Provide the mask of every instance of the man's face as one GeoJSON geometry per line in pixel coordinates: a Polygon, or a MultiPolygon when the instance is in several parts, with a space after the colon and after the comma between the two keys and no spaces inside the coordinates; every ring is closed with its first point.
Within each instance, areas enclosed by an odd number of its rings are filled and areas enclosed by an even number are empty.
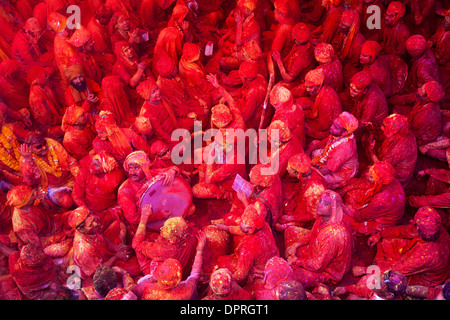
{"type": "Polygon", "coordinates": [[[42,141],[40,141],[33,143],[30,145],[32,153],[39,156],[44,156],[47,154],[48,150],[46,142],[43,138],[42,141]]]}
{"type": "Polygon", "coordinates": [[[369,64],[371,59],[371,56],[369,55],[367,55],[362,52],[360,54],[360,63],[363,65],[369,64]]]}
{"type": "Polygon", "coordinates": [[[118,20],[117,24],[117,28],[122,31],[129,31],[130,26],[129,21],[129,19],[125,17],[120,17],[118,20]]]}
{"type": "Polygon", "coordinates": [[[108,137],[107,132],[101,131],[102,130],[97,130],[97,136],[103,141],[109,140],[108,139],[108,137]]]}
{"type": "Polygon", "coordinates": [[[86,90],[86,82],[84,76],[80,75],[78,75],[74,79],[73,78],[71,83],[74,88],[78,91],[82,92],[82,91],[86,90]]]}
{"type": "Polygon", "coordinates": [[[334,121],[331,126],[330,128],[330,132],[332,136],[338,137],[342,136],[345,132],[346,134],[346,129],[340,125],[337,121],[334,121]]]}
{"type": "Polygon", "coordinates": [[[331,200],[329,196],[322,196],[318,202],[315,214],[317,216],[327,216],[331,215],[331,200]]]}
{"type": "Polygon", "coordinates": [[[97,159],[93,159],[90,164],[89,170],[90,168],[90,173],[95,175],[104,173],[103,172],[103,169],[101,164],[99,160],[97,159]]]}
{"type": "Polygon", "coordinates": [[[349,93],[352,98],[357,99],[361,97],[366,93],[367,89],[358,89],[352,82],[349,87],[350,87],[349,93]]]}
{"type": "Polygon", "coordinates": [[[130,163],[132,164],[129,164],[128,174],[130,178],[133,182],[141,183],[145,182],[146,178],[145,173],[142,169],[140,165],[135,163],[130,163]]]}
{"type": "Polygon", "coordinates": [[[109,21],[110,23],[111,17],[110,15],[105,15],[107,16],[103,16],[97,17],[97,21],[103,26],[104,26],[108,25],[109,21]]]}
{"type": "Polygon", "coordinates": [[[155,88],[150,95],[150,101],[155,102],[160,100],[161,98],[161,93],[160,88],[156,86],[155,88]]]}
{"type": "Polygon", "coordinates": [[[317,96],[318,92],[319,94],[320,88],[322,86],[318,85],[305,85],[305,88],[309,95],[312,96],[317,96]]]}
{"type": "Polygon", "coordinates": [[[126,46],[128,47],[123,48],[123,52],[125,57],[130,60],[133,60],[135,58],[135,54],[133,50],[130,46],[126,46]]]}
{"type": "Polygon", "coordinates": [[[444,18],[444,28],[446,29],[450,29],[450,15],[446,15],[444,18]]]}
{"type": "Polygon", "coordinates": [[[28,30],[26,32],[28,36],[29,42],[33,44],[36,44],[40,38],[41,32],[40,30],[36,31],[32,31],[28,30]]]}
{"type": "Polygon", "coordinates": [[[97,216],[90,214],[81,225],[82,232],[86,234],[93,234],[98,229],[99,225],[99,219],[97,216]]]}
{"type": "Polygon", "coordinates": [[[387,10],[385,14],[385,21],[386,25],[392,25],[395,20],[397,16],[397,13],[393,12],[389,10],[387,10]]]}
{"type": "Polygon", "coordinates": [[[91,39],[90,38],[80,49],[82,53],[88,54],[94,52],[95,47],[94,46],[94,41],[91,39]]]}
{"type": "Polygon", "coordinates": [[[425,88],[425,85],[422,86],[417,89],[417,97],[421,100],[425,99],[427,96],[425,88]]]}
{"type": "Polygon", "coordinates": [[[339,28],[340,32],[344,35],[347,35],[349,32],[350,28],[351,27],[344,24],[342,22],[339,24],[339,28]]]}

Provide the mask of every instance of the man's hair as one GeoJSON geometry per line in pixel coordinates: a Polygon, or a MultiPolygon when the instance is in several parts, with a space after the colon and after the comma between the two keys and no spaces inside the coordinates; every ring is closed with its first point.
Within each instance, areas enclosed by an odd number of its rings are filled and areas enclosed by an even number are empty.
{"type": "Polygon", "coordinates": [[[396,296],[402,296],[406,294],[407,283],[407,279],[406,276],[401,273],[391,270],[385,272],[384,277],[384,281],[386,284],[389,292],[393,293],[396,296]]]}
{"type": "Polygon", "coordinates": [[[109,291],[116,287],[118,282],[116,274],[114,270],[111,267],[101,266],[96,269],[93,278],[94,288],[101,296],[105,297],[109,291]]]}
{"type": "Polygon", "coordinates": [[[422,232],[419,227],[418,232],[419,236],[422,240],[427,241],[433,242],[437,240],[439,238],[440,234],[440,230],[438,230],[435,234],[431,235],[427,235],[422,232]]]}
{"type": "Polygon", "coordinates": [[[303,285],[299,282],[295,280],[291,279],[292,280],[286,280],[282,282],[278,285],[276,291],[277,289],[278,299],[281,300],[307,300],[307,297],[306,292],[303,285]]]}
{"type": "Polygon", "coordinates": [[[447,282],[443,287],[443,296],[445,300],[450,300],[450,282],[447,282]]]}

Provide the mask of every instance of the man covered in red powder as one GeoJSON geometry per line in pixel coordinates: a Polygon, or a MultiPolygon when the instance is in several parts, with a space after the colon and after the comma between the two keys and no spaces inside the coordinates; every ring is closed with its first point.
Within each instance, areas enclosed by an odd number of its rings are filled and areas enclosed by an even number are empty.
{"type": "Polygon", "coordinates": [[[378,243],[377,248],[377,254],[373,262],[380,267],[382,272],[389,269],[400,272],[407,276],[409,285],[413,285],[434,286],[440,284],[447,279],[450,261],[449,256],[450,237],[447,231],[443,228],[441,218],[435,209],[428,207],[422,207],[417,210],[412,221],[408,224],[384,229],[379,233],[373,235],[369,240],[369,244],[373,246],[378,243]]]}
{"type": "Polygon", "coordinates": [[[351,231],[346,225],[343,219],[344,211],[342,200],[338,194],[328,189],[319,200],[316,213],[317,219],[313,227],[310,231],[305,233],[304,237],[288,247],[286,252],[287,260],[294,270],[294,277],[307,289],[316,286],[321,283],[328,284],[337,284],[350,269],[351,265],[351,261],[352,245],[353,241],[351,231]]]}

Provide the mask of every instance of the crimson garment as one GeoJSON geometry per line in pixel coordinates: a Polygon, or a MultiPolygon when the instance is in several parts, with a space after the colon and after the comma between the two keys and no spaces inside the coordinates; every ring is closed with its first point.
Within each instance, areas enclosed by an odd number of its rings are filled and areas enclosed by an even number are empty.
{"type": "Polygon", "coordinates": [[[366,178],[367,172],[360,177],[350,180],[348,184],[345,188],[346,192],[342,199],[346,205],[354,210],[352,222],[352,227],[357,231],[363,234],[369,234],[378,229],[378,230],[399,224],[404,214],[406,198],[403,188],[396,178],[389,184],[384,186],[376,193],[372,197],[369,202],[363,205],[360,203],[360,199],[370,190],[374,187],[366,178]]]}
{"type": "Polygon", "coordinates": [[[316,69],[322,70],[324,77],[324,85],[330,86],[332,88],[338,93],[342,90],[343,86],[343,69],[342,64],[338,57],[334,56],[330,62],[324,63],[320,63],[316,69]]]}
{"type": "Polygon", "coordinates": [[[313,221],[317,204],[322,194],[327,188],[325,179],[315,168],[311,168],[311,176],[306,179],[302,182],[298,182],[295,190],[291,196],[288,195],[284,205],[284,211],[283,215],[279,221],[279,223],[285,223],[298,225],[302,225],[307,223],[313,221]]]}
{"type": "Polygon", "coordinates": [[[92,211],[102,211],[114,206],[117,204],[117,191],[120,186],[125,180],[123,170],[115,170],[109,173],[98,175],[93,174],[89,172],[89,167],[85,167],[80,170],[76,178],[72,194],[74,201],[80,205],[83,203],[92,211]]]}
{"type": "Polygon", "coordinates": [[[90,33],[94,42],[94,47],[96,52],[100,54],[109,53],[113,53],[112,47],[108,30],[108,27],[100,24],[94,16],[89,21],[86,28],[90,33]]]}
{"type": "Polygon", "coordinates": [[[303,147],[305,143],[305,129],[304,125],[305,121],[305,114],[301,104],[296,101],[292,104],[284,104],[276,109],[274,113],[272,118],[272,122],[279,120],[287,125],[291,134],[291,136],[296,137],[303,147]]]}
{"type": "Polygon", "coordinates": [[[173,144],[171,137],[172,132],[176,129],[177,125],[171,117],[168,109],[174,109],[170,102],[163,97],[162,99],[153,103],[148,101],[143,104],[139,115],[145,117],[149,119],[153,129],[153,137],[163,141],[168,144],[173,144]]]}
{"type": "MultiPolygon", "coordinates": [[[[108,154],[114,157],[119,164],[122,164],[128,154],[123,155],[118,152],[109,140],[102,141],[98,136],[93,140],[92,145],[94,152],[98,154],[102,151],[104,151],[108,154]]],[[[121,128],[121,129],[130,143],[133,150],[144,150],[147,154],[149,151],[149,147],[145,140],[138,134],[131,129],[125,128],[121,128]]]]}
{"type": "Polygon", "coordinates": [[[247,128],[251,128],[256,130],[259,128],[259,124],[263,110],[263,106],[264,100],[267,90],[267,81],[262,75],[258,74],[257,77],[249,82],[244,82],[243,88],[243,92],[240,103],[241,105],[241,112],[247,128]]]}
{"type": "Polygon", "coordinates": [[[35,121],[42,127],[55,126],[60,124],[62,119],[63,113],[62,107],[58,101],[52,89],[47,84],[41,85],[34,83],[30,87],[29,104],[35,121]]]}
{"type": "Polygon", "coordinates": [[[78,91],[69,84],[68,85],[64,95],[65,99],[65,102],[67,106],[77,105],[82,107],[87,110],[90,110],[89,104],[86,100],[87,94],[93,94],[99,98],[99,102],[95,103],[94,106],[99,105],[103,98],[102,88],[100,87],[98,83],[91,79],[87,77],[85,78],[86,84],[86,90],[82,92],[78,91]]]}
{"type": "Polygon", "coordinates": [[[263,271],[267,261],[274,256],[279,256],[279,249],[278,249],[273,236],[272,231],[267,223],[265,223],[262,229],[257,230],[255,233],[246,235],[241,238],[233,254],[219,257],[218,264],[220,268],[228,268],[233,273],[233,277],[238,283],[242,283],[252,279],[256,271],[263,271]]]}
{"type": "Polygon", "coordinates": [[[228,295],[224,297],[222,296],[218,296],[213,293],[208,294],[208,295],[202,298],[202,300],[215,300],[224,301],[245,300],[253,300],[250,298],[252,298],[251,294],[246,290],[238,285],[237,283],[233,281],[231,285],[231,291],[228,295]]]}
{"type": "Polygon", "coordinates": [[[28,108],[29,104],[29,93],[30,89],[29,84],[25,81],[25,77],[20,71],[20,66],[18,61],[10,59],[6,59],[0,63],[0,86],[2,89],[0,93],[0,96],[5,103],[12,109],[17,111],[23,108],[28,108]]]}
{"type": "Polygon", "coordinates": [[[160,264],[162,264],[167,258],[173,258],[179,261],[183,270],[183,276],[184,280],[189,275],[196,252],[197,239],[192,231],[188,231],[187,236],[178,242],[173,243],[159,235],[155,241],[151,241],[144,239],[144,236],[140,234],[136,234],[133,239],[132,246],[135,251],[142,273],[147,274],[152,274],[160,264]]]}
{"type": "Polygon", "coordinates": [[[357,148],[356,140],[353,134],[347,135],[349,136],[336,138],[330,135],[329,137],[321,141],[321,144],[324,145],[324,149],[320,149],[316,151],[320,157],[319,162],[316,166],[318,168],[325,167],[331,172],[323,175],[329,189],[335,189],[343,186],[352,178],[357,174],[359,167],[357,148]]]}
{"type": "Polygon", "coordinates": [[[42,265],[35,267],[27,267],[20,258],[20,251],[14,251],[9,257],[9,267],[10,273],[20,291],[26,298],[31,300],[38,299],[49,289],[50,285],[57,283],[57,275],[53,260],[50,256],[46,256],[42,265]]]}
{"type": "Polygon", "coordinates": [[[390,131],[393,135],[389,138],[385,138],[377,153],[379,160],[389,162],[394,168],[396,173],[395,176],[404,187],[410,182],[413,176],[417,160],[417,145],[414,133],[408,128],[403,127],[403,129],[396,125],[390,124],[386,125],[386,120],[383,122],[386,128],[385,130],[390,131]]]}
{"type": "Polygon", "coordinates": [[[297,259],[296,266],[293,266],[295,278],[303,284],[305,288],[312,287],[320,283],[331,284],[336,284],[342,279],[345,273],[349,271],[351,266],[352,241],[352,236],[350,231],[344,222],[323,222],[320,217],[314,225],[308,236],[308,244],[297,249],[296,255],[297,259]]]}
{"type": "Polygon", "coordinates": [[[405,87],[405,91],[412,93],[416,92],[418,88],[422,87],[426,83],[432,81],[439,81],[439,72],[438,67],[434,53],[432,52],[430,48],[426,47],[424,52],[421,56],[414,59],[412,61],[407,81],[405,87]]]}
{"type": "Polygon", "coordinates": [[[399,272],[408,277],[408,285],[437,286],[447,279],[450,265],[450,237],[447,231],[441,226],[439,238],[435,241],[423,241],[418,235],[414,225],[410,224],[384,229],[381,234],[383,239],[377,246],[377,254],[373,262],[381,268],[381,272],[391,269],[399,272]]]}
{"type": "Polygon", "coordinates": [[[329,134],[329,130],[333,121],[342,111],[342,103],[336,91],[329,86],[323,85],[317,96],[313,98],[312,103],[310,101],[309,106],[306,103],[304,108],[305,114],[305,129],[306,135],[314,139],[320,140],[326,138],[329,134]],[[310,110],[315,108],[316,104],[318,107],[318,115],[313,118],[310,110]]]}
{"type": "Polygon", "coordinates": [[[410,35],[410,31],[406,24],[399,20],[392,26],[386,25],[382,33],[382,38],[383,54],[391,54],[400,56],[404,56],[406,53],[406,42],[410,35]]]}
{"type": "Polygon", "coordinates": [[[67,108],[62,121],[61,127],[64,132],[64,135],[62,144],[69,154],[78,160],[84,158],[92,149],[92,143],[96,135],[96,132],[93,124],[94,122],[88,113],[86,113],[83,108],[74,105],[67,108]],[[87,119],[85,125],[81,128],[74,125],[83,114],[87,119]]]}
{"type": "Polygon", "coordinates": [[[353,114],[358,120],[360,124],[371,122],[375,128],[380,128],[383,121],[385,117],[389,116],[389,110],[387,101],[384,94],[376,84],[372,83],[368,89],[368,92],[357,100],[352,100],[355,104],[353,114]]]}
{"type": "Polygon", "coordinates": [[[430,101],[428,99],[424,101],[417,101],[409,114],[408,118],[410,125],[411,129],[414,133],[417,141],[417,145],[419,146],[435,141],[441,133],[442,129],[442,116],[440,112],[440,107],[439,103],[430,101]]]}

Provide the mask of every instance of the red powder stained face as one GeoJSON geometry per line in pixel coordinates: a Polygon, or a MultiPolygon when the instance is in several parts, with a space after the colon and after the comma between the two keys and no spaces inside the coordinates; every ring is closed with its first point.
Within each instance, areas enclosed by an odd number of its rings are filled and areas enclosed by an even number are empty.
{"type": "Polygon", "coordinates": [[[83,283],[77,294],[91,298],[93,275],[100,266],[111,265],[119,283],[103,296],[107,300],[131,299],[234,299],[238,297],[292,297],[299,287],[312,299],[361,298],[405,299],[403,284],[413,285],[412,298],[434,299],[443,295],[441,287],[447,281],[450,252],[449,219],[444,215],[448,202],[450,140],[446,133],[449,126],[448,76],[450,11],[446,8],[426,9],[430,1],[362,1],[362,13],[354,2],[335,0],[316,1],[308,10],[297,0],[255,1],[155,1],[109,1],[102,6],[89,0],[75,6],[72,14],[63,0],[2,3],[0,25],[0,234],[7,264],[2,266],[6,278],[0,278],[0,299],[19,296],[26,301],[68,296],[53,275],[74,266],[83,283]],[[378,268],[383,288],[377,291],[361,285],[361,278],[351,275],[370,266],[378,268]],[[364,11],[373,5],[385,7],[376,16],[364,11]],[[381,29],[369,29],[373,18],[381,23],[381,29]],[[216,137],[211,141],[203,141],[203,134],[216,137]],[[276,163],[279,172],[269,173],[276,163]],[[272,147],[269,154],[262,148],[272,147]]]}

